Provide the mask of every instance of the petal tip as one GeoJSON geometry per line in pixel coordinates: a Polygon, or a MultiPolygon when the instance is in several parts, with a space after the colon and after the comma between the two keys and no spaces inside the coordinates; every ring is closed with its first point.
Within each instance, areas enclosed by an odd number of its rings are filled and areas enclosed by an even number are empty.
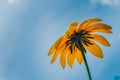
{"type": "Polygon", "coordinates": [[[106,46],[110,47],[111,46],[110,43],[106,46]]]}
{"type": "Polygon", "coordinates": [[[49,52],[47,56],[50,56],[49,52]]]}
{"type": "Polygon", "coordinates": [[[65,69],[65,66],[62,66],[63,69],[65,69]]]}
{"type": "Polygon", "coordinates": [[[79,63],[80,64],[82,64],[83,61],[79,63]]]}
{"type": "Polygon", "coordinates": [[[98,57],[100,58],[104,58],[104,56],[102,55],[100,56],[98,57]]]}
{"type": "Polygon", "coordinates": [[[55,61],[51,60],[51,64],[55,63],[53,62],[55,61]]]}
{"type": "Polygon", "coordinates": [[[72,65],[68,65],[70,66],[71,69],[72,67],[72,65]]]}
{"type": "Polygon", "coordinates": [[[62,68],[64,69],[65,67],[66,66],[60,63],[62,68]]]}

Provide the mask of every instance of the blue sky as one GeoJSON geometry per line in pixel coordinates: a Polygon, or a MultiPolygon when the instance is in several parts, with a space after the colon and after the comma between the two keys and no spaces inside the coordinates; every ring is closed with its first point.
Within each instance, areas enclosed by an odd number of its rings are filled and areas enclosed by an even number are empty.
{"type": "Polygon", "coordinates": [[[119,63],[120,55],[119,45],[120,37],[120,31],[119,33],[120,27],[120,0],[58,0],[60,1],[54,0],[0,0],[0,80],[87,80],[87,76],[84,64],[79,65],[76,61],[72,69],[67,65],[65,69],[62,69],[59,63],[59,57],[54,64],[50,64],[50,61],[52,57],[48,57],[47,54],[50,47],[58,37],[64,33],[68,27],[69,24],[74,21],[78,21],[80,22],[85,19],[95,17],[100,18],[104,21],[102,22],[110,25],[114,28],[112,29],[113,33],[112,35],[108,35],[102,34],[107,37],[111,44],[111,47],[106,47],[99,45],[102,47],[104,54],[104,58],[102,59],[97,58],[92,55],[88,52],[88,54],[86,55],[91,72],[93,80],[120,80],[120,61],[119,63]]]}

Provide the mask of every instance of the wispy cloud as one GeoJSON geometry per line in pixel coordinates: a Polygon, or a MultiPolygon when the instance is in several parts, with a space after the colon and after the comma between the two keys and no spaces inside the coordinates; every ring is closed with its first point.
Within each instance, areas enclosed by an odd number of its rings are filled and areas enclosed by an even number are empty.
{"type": "Polygon", "coordinates": [[[120,0],[92,0],[90,1],[94,4],[98,4],[99,3],[103,5],[114,6],[120,6],[120,0]]]}
{"type": "Polygon", "coordinates": [[[14,0],[8,0],[9,5],[10,4],[13,4],[14,2],[14,0]]]}
{"type": "Polygon", "coordinates": [[[8,2],[8,4],[21,4],[22,0],[7,0],[8,2]]]}

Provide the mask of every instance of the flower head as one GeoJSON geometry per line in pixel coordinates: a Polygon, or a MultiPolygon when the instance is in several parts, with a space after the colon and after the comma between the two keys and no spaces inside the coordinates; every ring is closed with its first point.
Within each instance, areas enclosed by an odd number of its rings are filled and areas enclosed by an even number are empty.
{"type": "Polygon", "coordinates": [[[100,23],[102,20],[98,18],[92,18],[88,19],[84,21],[79,25],[78,26],[78,22],[74,22],[70,24],[69,28],[61,37],[56,40],[56,41],[51,47],[48,53],[48,57],[49,56],[53,54],[53,56],[51,62],[52,64],[55,61],[59,54],[60,56],[60,63],[63,68],[65,68],[66,63],[66,59],[70,67],[72,67],[75,59],[76,59],[76,61],[80,64],[82,63],[83,59],[82,52],[86,53],[86,49],[87,50],[95,56],[99,58],[103,58],[103,53],[101,49],[95,42],[96,41],[101,44],[105,46],[110,46],[110,44],[107,40],[107,39],[100,35],[95,33],[96,32],[100,32],[108,34],[113,32],[111,32],[112,27],[106,24],[100,23]]]}

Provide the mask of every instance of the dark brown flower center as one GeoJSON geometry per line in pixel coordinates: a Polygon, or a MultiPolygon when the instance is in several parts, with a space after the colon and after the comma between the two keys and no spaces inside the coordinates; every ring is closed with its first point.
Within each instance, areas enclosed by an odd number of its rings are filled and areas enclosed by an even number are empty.
{"type": "Polygon", "coordinates": [[[90,36],[89,32],[85,31],[86,30],[82,30],[79,32],[74,32],[74,34],[72,34],[69,38],[69,39],[66,43],[66,44],[71,46],[69,48],[72,54],[73,50],[74,49],[76,49],[71,47],[73,47],[73,43],[74,44],[76,45],[74,47],[76,46],[78,48],[85,52],[86,52],[85,47],[84,49],[83,44],[88,45],[86,46],[92,45],[92,44],[89,39],[90,38],[94,38],[90,36]]]}

